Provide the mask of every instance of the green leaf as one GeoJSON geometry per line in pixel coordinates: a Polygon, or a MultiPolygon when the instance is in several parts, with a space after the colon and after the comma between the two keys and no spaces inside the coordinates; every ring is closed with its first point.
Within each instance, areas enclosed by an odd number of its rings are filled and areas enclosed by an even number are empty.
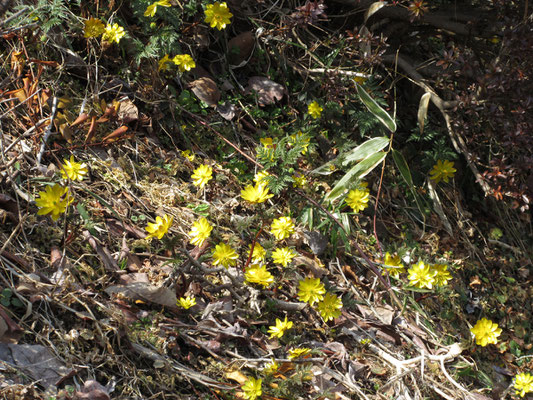
{"type": "Polygon", "coordinates": [[[378,104],[357,82],[356,87],[359,97],[368,109],[377,119],[381,121],[390,132],[395,132],[397,127],[395,122],[389,114],[380,106],[378,104]]]}
{"type": "Polygon", "coordinates": [[[339,180],[335,186],[326,197],[325,200],[331,202],[343,195],[348,188],[348,184],[354,181],[362,178],[372,171],[386,156],[388,152],[376,152],[354,166],[339,180]]]}
{"type": "Polygon", "coordinates": [[[417,192],[416,191],[410,171],[409,167],[402,153],[392,148],[392,156],[395,163],[403,179],[408,186],[415,200],[418,209],[422,218],[425,231],[425,221],[426,217],[417,192]]]}
{"type": "Polygon", "coordinates": [[[355,161],[359,161],[364,159],[373,154],[380,151],[384,148],[389,145],[390,141],[389,137],[377,137],[368,140],[355,148],[345,153],[342,158],[343,158],[342,165],[345,166],[355,161]]]}

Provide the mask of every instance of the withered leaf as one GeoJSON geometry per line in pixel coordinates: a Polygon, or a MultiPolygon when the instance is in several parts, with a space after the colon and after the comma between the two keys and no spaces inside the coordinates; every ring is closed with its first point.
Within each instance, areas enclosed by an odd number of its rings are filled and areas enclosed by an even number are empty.
{"type": "Polygon", "coordinates": [[[248,85],[245,89],[245,94],[256,92],[258,96],[258,101],[261,106],[272,104],[282,99],[286,92],[286,89],[282,85],[271,80],[265,77],[255,76],[249,78],[248,85]]]}
{"type": "Polygon", "coordinates": [[[169,307],[176,307],[177,298],[174,292],[168,288],[164,287],[159,287],[143,282],[135,282],[125,285],[121,285],[111,286],[105,289],[105,292],[111,295],[115,294],[120,294],[134,301],[140,300],[141,301],[154,303],[169,307]]]}
{"type": "Polygon", "coordinates": [[[230,65],[238,67],[245,65],[246,62],[252,53],[254,48],[255,42],[254,36],[251,31],[247,31],[240,34],[231,39],[228,43],[228,60],[230,65]]]}
{"type": "Polygon", "coordinates": [[[206,103],[210,106],[215,107],[220,99],[220,92],[215,82],[211,79],[207,77],[202,77],[190,83],[191,90],[198,98],[206,103]]]}
{"type": "Polygon", "coordinates": [[[120,101],[118,110],[117,114],[119,118],[124,124],[128,124],[130,122],[138,120],[139,114],[138,108],[133,102],[133,101],[126,97],[123,101],[120,101]]]}

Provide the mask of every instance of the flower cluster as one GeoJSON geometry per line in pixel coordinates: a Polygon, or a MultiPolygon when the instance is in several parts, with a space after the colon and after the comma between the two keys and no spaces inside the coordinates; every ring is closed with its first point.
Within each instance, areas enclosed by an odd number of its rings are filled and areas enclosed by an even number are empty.
{"type": "Polygon", "coordinates": [[[163,237],[168,231],[173,222],[173,217],[169,216],[165,214],[163,217],[156,216],[156,223],[148,223],[146,228],[145,228],[148,234],[145,238],[150,239],[155,237],[158,239],[162,239],[163,237]]]}
{"type": "Polygon", "coordinates": [[[250,283],[255,283],[261,285],[266,288],[272,283],[274,282],[274,278],[271,273],[267,271],[266,266],[261,266],[254,264],[246,269],[245,276],[245,280],[250,283]]]}
{"type": "Polygon", "coordinates": [[[319,278],[307,278],[300,281],[299,284],[299,289],[298,296],[300,301],[309,303],[312,307],[315,302],[323,300],[324,296],[323,296],[326,292],[324,285],[321,283],[319,278]]]}
{"type": "Polygon", "coordinates": [[[71,155],[70,160],[64,159],[64,164],[62,164],[60,172],[63,180],[67,180],[78,181],[82,181],[88,172],[87,164],[83,163],[79,163],[74,160],[74,156],[71,155]]]}
{"type": "Polygon", "coordinates": [[[144,14],[144,16],[149,17],[154,17],[157,11],[157,7],[159,6],[164,7],[171,7],[170,0],[160,0],[155,2],[148,6],[144,14]]]}
{"type": "Polygon", "coordinates": [[[113,25],[108,24],[107,26],[106,24],[105,30],[102,36],[103,40],[109,43],[113,43],[114,42],[118,44],[123,37],[125,36],[125,32],[124,28],[118,25],[118,23],[114,23],[113,25]]]}
{"type": "Polygon", "coordinates": [[[69,194],[69,188],[55,184],[52,186],[48,186],[44,191],[38,192],[39,198],[34,201],[39,208],[37,215],[44,215],[51,214],[52,221],[57,221],[61,214],[65,213],[67,208],[75,199],[69,194]]]}
{"type": "Polygon", "coordinates": [[[273,194],[270,194],[267,186],[261,183],[256,183],[256,186],[249,185],[244,188],[241,192],[241,197],[245,200],[255,204],[264,202],[269,198],[273,197],[273,194]]]}
{"type": "Polygon", "coordinates": [[[432,289],[434,285],[437,286],[445,286],[452,277],[448,270],[448,266],[444,264],[432,264],[434,265],[427,264],[420,260],[419,262],[408,269],[408,278],[411,285],[420,288],[425,288],[432,289]]]}
{"type": "Polygon", "coordinates": [[[290,349],[289,351],[289,355],[288,357],[290,360],[303,357],[308,355],[311,351],[311,349],[307,348],[297,348],[295,349],[290,349]]]}
{"type": "Polygon", "coordinates": [[[193,180],[193,184],[200,187],[201,190],[212,178],[213,168],[208,165],[200,165],[199,167],[194,170],[192,175],[190,176],[193,180]]]}
{"type": "Polygon", "coordinates": [[[271,233],[277,238],[275,239],[281,240],[290,237],[295,231],[295,226],[290,217],[281,217],[274,220],[271,225],[271,233]]]}
{"type": "Polygon", "coordinates": [[[453,178],[454,174],[457,171],[454,167],[454,163],[450,161],[444,160],[445,161],[440,160],[439,159],[430,172],[430,179],[434,181],[437,184],[442,180],[448,184],[450,178],[453,178]]]}
{"type": "Polygon", "coordinates": [[[524,397],[527,393],[533,392],[533,376],[528,373],[520,373],[515,376],[514,383],[514,387],[516,391],[516,394],[520,396],[520,397],[524,397]]]}
{"type": "Polygon", "coordinates": [[[403,264],[400,259],[399,255],[394,256],[394,257],[389,254],[389,252],[385,253],[385,258],[384,263],[385,267],[391,276],[395,278],[399,278],[400,274],[405,272],[405,269],[403,264]]]}
{"type": "Polygon", "coordinates": [[[182,297],[177,300],[177,305],[185,309],[188,309],[196,305],[196,300],[195,298],[191,296],[186,296],[188,297],[182,297]]]}
{"type": "Polygon", "coordinates": [[[370,193],[367,188],[367,184],[368,183],[364,182],[359,185],[359,187],[352,190],[347,195],[345,200],[347,205],[351,207],[355,213],[362,211],[367,208],[370,197],[370,193]]]}
{"type": "Polygon", "coordinates": [[[234,249],[228,245],[224,243],[219,243],[215,248],[212,254],[213,261],[213,265],[218,266],[216,265],[221,265],[227,268],[231,266],[235,266],[237,262],[238,255],[234,249]]]}
{"type": "Polygon", "coordinates": [[[259,263],[264,261],[266,257],[266,250],[262,247],[260,243],[256,242],[254,243],[253,252],[251,243],[249,246],[251,252],[252,250],[252,255],[251,259],[252,263],[259,263]]]}
{"type": "Polygon", "coordinates": [[[314,101],[308,105],[308,113],[312,118],[316,119],[320,117],[323,110],[323,108],[315,101],[314,101]]]}
{"type": "Polygon", "coordinates": [[[262,379],[257,379],[250,377],[242,386],[243,393],[243,397],[248,400],[254,400],[261,397],[262,391],[262,379]]]}
{"type": "Polygon", "coordinates": [[[294,250],[287,247],[283,247],[285,248],[277,248],[277,249],[273,251],[272,256],[274,263],[282,265],[283,267],[287,267],[292,261],[292,260],[297,254],[294,250]]]}
{"type": "Polygon", "coordinates": [[[269,335],[270,333],[270,338],[272,338],[276,337],[280,338],[284,335],[285,331],[293,327],[293,322],[287,320],[287,316],[286,315],[283,321],[277,318],[276,321],[276,325],[274,326],[270,326],[268,330],[269,335]]]}
{"type": "Polygon", "coordinates": [[[205,22],[209,24],[211,28],[216,28],[219,30],[225,29],[226,26],[232,22],[230,20],[233,15],[229,10],[227,6],[226,2],[220,3],[218,1],[213,4],[207,5],[205,11],[205,22]]]}
{"type": "Polygon", "coordinates": [[[337,295],[327,292],[324,297],[321,301],[317,303],[317,308],[323,319],[326,322],[335,318],[338,318],[341,314],[341,310],[343,305],[341,299],[337,295]]]}
{"type": "Polygon", "coordinates": [[[213,226],[209,223],[205,217],[201,217],[200,219],[194,222],[189,235],[191,236],[190,243],[197,246],[201,246],[204,242],[210,235],[212,230],[213,230],[213,226]]]}
{"type": "Polygon", "coordinates": [[[484,347],[488,344],[497,344],[497,338],[502,334],[502,329],[497,326],[499,325],[485,318],[481,318],[483,319],[477,321],[476,325],[470,329],[471,333],[475,336],[476,344],[483,346],[484,347]]]}
{"type": "Polygon", "coordinates": [[[172,61],[178,68],[180,72],[190,71],[192,69],[196,67],[196,64],[191,55],[187,54],[179,54],[181,55],[176,55],[172,60],[172,61]]]}

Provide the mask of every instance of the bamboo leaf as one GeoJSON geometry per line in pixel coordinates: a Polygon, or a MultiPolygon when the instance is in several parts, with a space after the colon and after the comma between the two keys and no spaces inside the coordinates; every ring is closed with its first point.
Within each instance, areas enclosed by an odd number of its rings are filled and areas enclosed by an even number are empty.
{"type": "Polygon", "coordinates": [[[392,118],[360,85],[356,82],[356,88],[359,96],[362,101],[368,109],[376,118],[381,121],[390,132],[395,132],[397,127],[395,122],[392,118]]]}
{"type": "Polygon", "coordinates": [[[431,99],[431,95],[428,91],[422,95],[422,96],[420,100],[418,112],[417,116],[420,129],[420,133],[422,136],[424,129],[425,119],[427,115],[427,113],[430,97],[431,99]]]}
{"type": "Polygon", "coordinates": [[[380,151],[384,148],[390,143],[390,139],[387,137],[377,137],[368,140],[355,148],[347,152],[343,157],[342,165],[345,166],[355,161],[359,161],[364,159],[375,153],[380,151]]]}
{"type": "Polygon", "coordinates": [[[343,195],[348,188],[348,184],[353,181],[362,178],[372,171],[386,156],[388,152],[376,152],[354,166],[339,180],[335,186],[326,197],[325,200],[331,202],[343,195]]]}

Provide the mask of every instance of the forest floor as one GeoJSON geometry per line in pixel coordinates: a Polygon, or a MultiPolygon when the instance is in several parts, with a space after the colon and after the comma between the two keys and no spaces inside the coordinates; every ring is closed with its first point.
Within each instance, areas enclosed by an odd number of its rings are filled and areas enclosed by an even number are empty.
{"type": "MultiPolygon", "coordinates": [[[[529,211],[521,212],[484,194],[463,155],[455,153],[453,172],[445,180],[431,179],[429,172],[440,156],[455,152],[438,110],[426,108],[430,138],[448,144],[440,153],[423,143],[408,141],[409,122],[394,123],[395,103],[411,93],[396,94],[396,69],[379,64],[358,73],[349,60],[348,40],[327,42],[320,26],[322,11],[293,9],[293,19],[310,17],[309,26],[291,25],[286,32],[263,19],[261,29],[250,30],[243,13],[229,1],[235,22],[222,31],[211,28],[195,10],[197,22],[184,25],[182,39],[192,50],[196,66],[189,71],[178,62],[168,68],[156,58],[134,61],[131,36],[140,34],[135,23],[125,26],[130,34],[115,44],[83,36],[83,27],[37,27],[0,25],[2,61],[0,68],[0,398],[13,399],[488,399],[516,398],[513,376],[533,370],[532,329],[532,230],[529,211]],[[482,347],[470,331],[484,317],[503,330],[493,343],[482,347]],[[450,272],[441,280],[425,286],[410,278],[421,264],[450,272]],[[246,202],[242,191],[250,184],[274,196],[246,202]],[[193,228],[204,217],[212,227],[203,242],[193,228]],[[368,197],[355,210],[345,196],[353,191],[368,197]],[[202,187],[192,175],[209,168],[202,187]],[[272,175],[261,187],[257,173],[268,171],[272,175]],[[275,227],[286,216],[294,226],[275,227]],[[280,249],[289,252],[288,260],[275,256],[280,249]],[[305,298],[305,284],[318,301],[305,298]],[[250,255],[251,245],[266,252],[250,255]],[[74,38],[60,36],[67,28],[74,38]],[[331,68],[333,58],[341,64],[331,68]]],[[[129,14],[122,5],[118,13],[125,21],[129,14]]]]}

